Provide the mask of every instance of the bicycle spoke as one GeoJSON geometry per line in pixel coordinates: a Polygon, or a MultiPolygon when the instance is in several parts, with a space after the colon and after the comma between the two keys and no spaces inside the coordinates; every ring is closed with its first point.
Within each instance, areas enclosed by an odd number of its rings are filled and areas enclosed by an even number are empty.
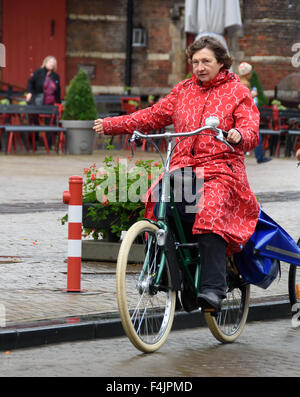
{"type": "Polygon", "coordinates": [[[242,280],[239,284],[237,278],[233,287],[232,286],[227,294],[226,300],[225,298],[222,305],[221,311],[214,316],[207,313],[204,314],[209,327],[214,336],[223,343],[232,342],[239,336],[245,324],[247,317],[249,304],[250,290],[250,286],[243,283],[242,280]]]}

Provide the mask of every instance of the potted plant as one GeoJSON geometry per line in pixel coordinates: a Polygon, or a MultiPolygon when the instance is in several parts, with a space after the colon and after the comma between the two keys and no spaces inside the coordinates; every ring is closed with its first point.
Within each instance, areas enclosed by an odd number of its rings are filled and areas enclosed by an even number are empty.
{"type": "Polygon", "coordinates": [[[136,221],[143,218],[144,214],[144,199],[151,182],[159,176],[161,172],[161,163],[150,160],[143,161],[139,160],[132,166],[127,159],[120,160],[119,158],[113,159],[112,156],[107,156],[104,160],[104,168],[98,169],[95,164],[88,168],[84,169],[85,177],[83,185],[83,232],[85,236],[91,235],[96,241],[101,236],[104,241],[119,241],[122,231],[126,231],[136,221]]]}
{"type": "MultiPolygon", "coordinates": [[[[160,162],[155,162],[151,160],[144,161],[140,160],[133,163],[127,159],[120,160],[118,157],[114,160],[111,156],[107,156],[104,161],[104,167],[98,169],[95,163],[84,170],[82,234],[84,238],[82,242],[82,260],[101,260],[112,261],[116,260],[121,235],[123,231],[127,231],[132,224],[144,217],[144,201],[146,193],[152,182],[161,174],[162,166],[160,162]]],[[[67,220],[67,213],[62,219],[63,225],[67,220]]]]}
{"type": "MultiPolygon", "coordinates": [[[[115,160],[110,156],[106,156],[104,160],[104,167],[98,169],[95,163],[88,168],[84,168],[84,177],[82,194],[83,206],[83,237],[91,236],[95,240],[116,241],[120,240],[121,232],[126,230],[136,221],[143,218],[144,212],[144,201],[146,193],[152,182],[161,174],[162,166],[160,162],[154,162],[154,160],[137,160],[133,165],[126,159],[121,160],[117,157],[115,160]]],[[[67,214],[61,219],[63,225],[68,219],[67,214]]]]}
{"type": "Polygon", "coordinates": [[[81,69],[71,81],[67,89],[65,100],[64,111],[62,117],[62,125],[67,129],[66,136],[66,142],[67,152],[71,154],[92,154],[95,140],[95,131],[92,129],[94,121],[97,117],[97,112],[96,103],[91,88],[89,78],[86,72],[81,69]]]}

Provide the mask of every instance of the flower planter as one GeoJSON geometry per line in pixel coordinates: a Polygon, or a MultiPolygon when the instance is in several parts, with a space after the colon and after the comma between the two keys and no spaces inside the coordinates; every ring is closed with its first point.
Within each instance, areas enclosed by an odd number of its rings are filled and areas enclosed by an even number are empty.
{"type": "MultiPolygon", "coordinates": [[[[82,260],[109,261],[116,262],[120,246],[119,237],[111,232],[111,228],[119,233],[126,230],[139,219],[143,219],[144,213],[144,206],[143,201],[139,200],[138,201],[130,200],[118,202],[119,192],[119,177],[126,171],[127,192],[134,186],[134,189],[139,188],[139,195],[143,196],[139,182],[140,177],[146,177],[149,182],[160,173],[162,167],[160,163],[153,163],[153,160],[144,161],[140,160],[135,162],[135,167],[129,171],[119,159],[113,160],[111,155],[104,158],[105,170],[98,171],[96,164],[84,169],[86,177],[83,186],[83,211],[82,224],[87,236],[91,235],[96,238],[100,231],[104,233],[104,239],[98,240],[82,240],[82,260]],[[107,181],[108,175],[108,170],[115,173],[115,183],[112,183],[108,186],[104,185],[104,192],[100,192],[100,198],[98,186],[102,183],[107,181]],[[89,216],[89,209],[91,206],[95,208],[89,216]],[[103,220],[98,220],[105,217],[107,217],[103,220]],[[109,193],[112,193],[112,199],[109,193]]],[[[136,252],[130,260],[134,262],[138,261],[144,257],[143,244],[137,245],[136,252]]]]}
{"type": "MultiPolygon", "coordinates": [[[[116,262],[117,260],[119,250],[121,243],[119,237],[111,232],[110,227],[112,222],[117,222],[120,220],[114,215],[108,216],[108,218],[101,221],[93,219],[88,213],[90,207],[96,205],[93,203],[83,203],[83,207],[82,224],[84,228],[95,229],[105,229],[105,238],[101,240],[82,240],[82,260],[116,262]]],[[[144,251],[143,245],[137,245],[130,254],[129,261],[134,262],[139,261],[143,259],[144,251]]],[[[132,218],[132,224],[136,222],[136,219],[132,218]]]]}
{"type": "MultiPolygon", "coordinates": [[[[94,240],[82,240],[82,260],[87,261],[112,262],[116,262],[118,255],[121,242],[109,242],[101,240],[96,241],[94,240]]],[[[136,245],[130,252],[129,262],[135,263],[138,261],[142,261],[144,257],[144,245],[136,245]]]]}
{"type": "Polygon", "coordinates": [[[67,153],[76,155],[87,154],[91,154],[93,153],[95,138],[96,134],[92,128],[95,121],[85,120],[61,120],[63,127],[67,129],[66,134],[66,149],[67,153]]]}
{"type": "Polygon", "coordinates": [[[88,75],[84,70],[80,69],[70,83],[67,90],[65,99],[64,110],[61,120],[64,128],[66,128],[66,149],[67,153],[76,155],[93,153],[94,143],[96,134],[93,129],[94,120],[97,118],[98,114],[95,100],[88,75]]]}
{"type": "Polygon", "coordinates": [[[110,227],[112,223],[114,223],[118,222],[118,220],[115,215],[108,216],[105,220],[100,220],[100,221],[96,219],[94,220],[88,213],[90,207],[93,207],[97,206],[93,203],[83,203],[82,210],[82,225],[84,228],[93,229],[105,229],[105,241],[113,242],[117,242],[119,241],[119,237],[111,232],[110,227]]]}

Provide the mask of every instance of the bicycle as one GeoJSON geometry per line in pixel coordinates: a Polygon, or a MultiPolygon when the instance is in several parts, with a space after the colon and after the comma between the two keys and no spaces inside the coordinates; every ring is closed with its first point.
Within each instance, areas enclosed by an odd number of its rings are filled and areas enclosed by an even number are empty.
{"type": "MultiPolygon", "coordinates": [[[[212,131],[209,135],[224,143],[234,151],[233,147],[225,139],[228,133],[218,128],[219,120],[215,117],[209,117],[206,121],[206,125],[191,132],[178,133],[150,134],[145,135],[135,130],[130,140],[134,142],[137,137],[144,139],[167,139],[167,152],[161,184],[161,196],[157,222],[149,219],[145,219],[137,222],[129,228],[121,244],[118,257],[116,274],[117,290],[117,299],[121,321],[126,334],[134,346],[141,351],[149,353],[157,350],[165,343],[172,327],[176,306],[180,295],[180,303],[185,311],[190,311],[198,309],[197,298],[200,284],[201,260],[196,243],[188,241],[174,198],[170,170],[170,159],[176,145],[172,148],[173,137],[180,137],[185,138],[197,134],[201,135],[206,130],[212,131]],[[131,263],[131,254],[133,250],[139,250],[141,261],[131,263]],[[167,205],[170,200],[171,215],[167,213],[167,205]]],[[[250,285],[243,280],[231,258],[227,258],[227,296],[223,301],[221,310],[217,311],[208,309],[204,310],[204,315],[208,326],[213,335],[221,342],[226,343],[235,341],[241,333],[245,325],[248,313],[250,296],[250,285]]]]}

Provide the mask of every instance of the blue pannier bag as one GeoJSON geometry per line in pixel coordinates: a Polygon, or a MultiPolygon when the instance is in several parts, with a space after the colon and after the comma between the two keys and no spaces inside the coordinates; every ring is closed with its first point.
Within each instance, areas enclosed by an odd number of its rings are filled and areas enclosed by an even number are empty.
{"type": "Polygon", "coordinates": [[[277,276],[280,269],[280,260],[286,262],[295,264],[300,266],[300,249],[288,233],[266,214],[261,209],[255,231],[241,252],[235,254],[234,257],[237,268],[245,281],[265,289],[268,288],[277,276]]]}

